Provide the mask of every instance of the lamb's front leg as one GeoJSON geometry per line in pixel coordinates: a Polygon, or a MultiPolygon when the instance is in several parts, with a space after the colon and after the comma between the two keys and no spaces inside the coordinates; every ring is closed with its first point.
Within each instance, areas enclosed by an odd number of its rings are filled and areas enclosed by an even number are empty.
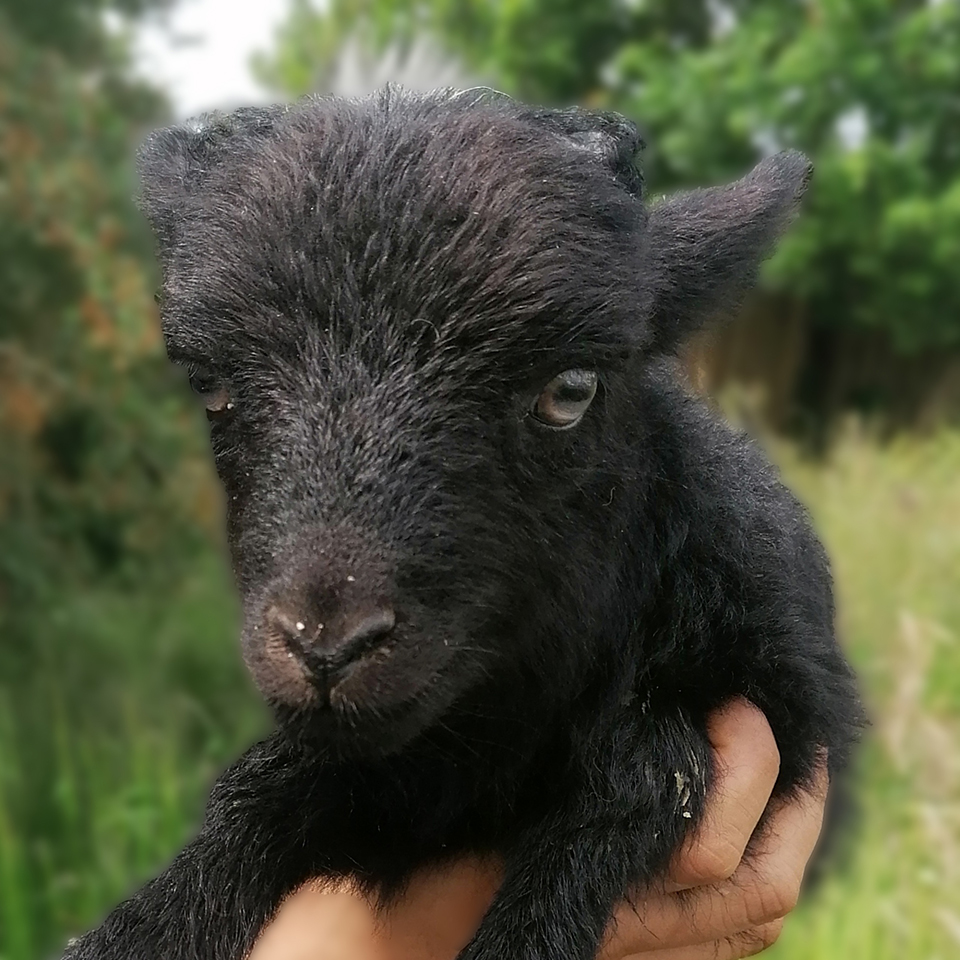
{"type": "Polygon", "coordinates": [[[684,719],[676,718],[657,724],[645,723],[643,729],[609,731],[610,737],[599,736],[594,754],[584,757],[573,775],[579,778],[567,803],[550,818],[527,832],[508,856],[505,879],[478,932],[457,960],[594,960],[614,907],[630,890],[656,880],[664,873],[671,855],[702,814],[709,780],[711,753],[706,733],[684,719]]]}
{"type": "Polygon", "coordinates": [[[310,877],[325,873],[327,864],[318,861],[329,827],[318,791],[318,768],[287,748],[277,735],[252,748],[218,780],[210,795],[202,829],[163,873],[115,909],[101,926],[71,944],[63,960],[240,960],[248,953],[261,928],[270,919],[284,896],[310,877]]]}

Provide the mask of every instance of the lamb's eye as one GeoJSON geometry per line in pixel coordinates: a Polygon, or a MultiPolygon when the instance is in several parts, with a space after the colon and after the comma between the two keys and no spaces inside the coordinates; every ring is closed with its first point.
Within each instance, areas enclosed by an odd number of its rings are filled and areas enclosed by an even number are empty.
{"type": "Polygon", "coordinates": [[[234,406],[228,388],[209,371],[198,367],[190,369],[189,378],[190,386],[200,399],[204,406],[208,419],[214,420],[233,410],[234,406]]]}
{"type": "Polygon", "coordinates": [[[533,409],[534,416],[543,423],[556,428],[571,427],[579,421],[590,405],[597,391],[598,377],[595,371],[579,369],[572,369],[563,372],[550,381],[536,400],[533,409]]]}

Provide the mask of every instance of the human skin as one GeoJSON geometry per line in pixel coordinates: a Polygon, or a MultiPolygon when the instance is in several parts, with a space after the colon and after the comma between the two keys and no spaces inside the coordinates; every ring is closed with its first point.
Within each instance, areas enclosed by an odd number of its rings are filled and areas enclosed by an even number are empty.
{"type": "MultiPolygon", "coordinates": [[[[737,699],[712,715],[708,731],[715,754],[717,777],[702,824],[677,855],[661,889],[641,891],[616,908],[597,960],[732,960],[757,954],[778,939],[784,917],[795,907],[806,865],[820,835],[827,789],[826,765],[822,763],[810,790],[771,806],[761,830],[755,830],[768,805],[781,763],[775,740],[764,715],[748,701],[737,699]]],[[[249,960],[453,960],[475,932],[501,881],[501,867],[496,861],[464,860],[415,876],[401,901],[381,915],[355,890],[307,885],[288,899],[251,952],[249,960]]]]}

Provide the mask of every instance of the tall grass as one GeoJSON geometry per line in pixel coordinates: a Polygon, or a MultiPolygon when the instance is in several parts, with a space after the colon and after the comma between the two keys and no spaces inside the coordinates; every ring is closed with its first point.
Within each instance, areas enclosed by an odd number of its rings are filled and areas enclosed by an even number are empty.
{"type": "MultiPolygon", "coordinates": [[[[45,618],[46,632],[31,655],[32,670],[0,680],[0,960],[39,960],[52,955],[67,936],[86,927],[171,857],[198,822],[205,791],[217,771],[262,731],[266,719],[242,672],[235,646],[235,607],[225,574],[212,555],[198,558],[197,575],[160,597],[101,592],[61,598],[45,618]]],[[[861,819],[850,859],[793,918],[770,956],[785,960],[947,960],[960,957],[960,432],[880,445],[851,430],[824,462],[807,461],[788,445],[773,447],[787,479],[809,505],[835,562],[843,638],[860,671],[874,723],[861,758],[861,819]]]]}
{"type": "Polygon", "coordinates": [[[33,637],[32,670],[18,669],[0,679],[0,959],[36,960],[55,955],[67,937],[93,925],[112,906],[169,860],[197,825],[205,794],[217,772],[266,729],[266,715],[246,678],[236,649],[236,613],[232,589],[216,556],[198,555],[195,574],[161,595],[125,595],[109,589],[64,596],[45,613],[43,632],[33,637]]]}
{"type": "Polygon", "coordinates": [[[873,722],[861,760],[860,818],[850,862],[788,923],[780,943],[769,955],[782,960],[955,960],[960,957],[960,433],[948,432],[923,440],[903,438],[882,447],[851,428],[826,463],[807,463],[786,447],[777,451],[787,479],[808,503],[833,559],[838,586],[841,635],[860,673],[873,722]]]}

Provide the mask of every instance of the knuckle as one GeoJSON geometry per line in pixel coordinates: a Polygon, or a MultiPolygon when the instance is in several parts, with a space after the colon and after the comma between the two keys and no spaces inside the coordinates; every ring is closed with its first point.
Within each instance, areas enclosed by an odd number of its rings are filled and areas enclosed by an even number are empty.
{"type": "Polygon", "coordinates": [[[781,918],[777,920],[763,925],[756,929],[758,953],[774,945],[779,939],[782,932],[784,920],[781,918]]]}
{"type": "Polygon", "coordinates": [[[774,892],[777,908],[775,919],[783,918],[794,910],[798,905],[801,887],[801,878],[791,876],[782,879],[780,883],[774,885],[774,892]]]}
{"type": "Polygon", "coordinates": [[[756,895],[750,898],[751,903],[748,916],[751,923],[759,925],[780,920],[794,910],[799,900],[800,882],[791,876],[774,876],[756,886],[756,895]]]}
{"type": "Polygon", "coordinates": [[[736,960],[757,955],[771,947],[777,942],[782,931],[783,919],[761,925],[738,934],[730,940],[733,950],[733,956],[736,960]]]}
{"type": "Polygon", "coordinates": [[[685,859],[683,872],[693,879],[702,883],[720,882],[728,879],[736,872],[741,860],[741,853],[736,845],[720,838],[699,844],[685,859]]]}

